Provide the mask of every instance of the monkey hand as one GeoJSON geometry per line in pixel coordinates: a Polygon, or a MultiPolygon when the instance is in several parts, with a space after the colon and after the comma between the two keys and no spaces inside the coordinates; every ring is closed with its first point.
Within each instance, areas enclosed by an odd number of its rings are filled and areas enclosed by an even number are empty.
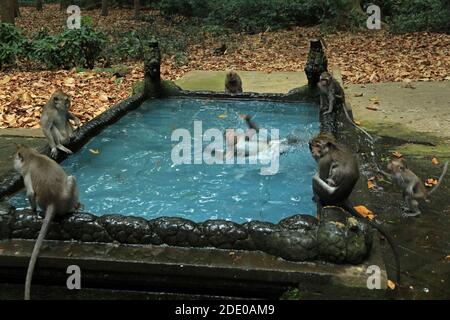
{"type": "Polygon", "coordinates": [[[69,149],[65,147],[62,145],[58,145],[57,148],[58,149],[68,154],[73,154],[73,152],[69,149]]]}
{"type": "Polygon", "coordinates": [[[56,147],[52,147],[54,148],[51,148],[51,156],[52,158],[56,158],[58,154],[58,151],[56,147]]]}

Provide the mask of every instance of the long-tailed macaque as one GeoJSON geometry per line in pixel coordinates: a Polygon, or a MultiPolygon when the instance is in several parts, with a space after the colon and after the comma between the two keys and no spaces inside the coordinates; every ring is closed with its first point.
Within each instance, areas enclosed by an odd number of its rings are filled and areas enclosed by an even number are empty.
{"type": "Polygon", "coordinates": [[[363,129],[356,124],[349,115],[348,112],[345,100],[345,94],[342,87],[340,86],[339,82],[334,79],[330,73],[325,71],[320,75],[320,79],[318,85],[320,92],[320,110],[327,110],[323,114],[325,115],[333,112],[334,108],[336,104],[342,104],[345,115],[348,121],[366,135],[372,142],[373,140],[371,135],[363,129]]]}
{"type": "Polygon", "coordinates": [[[378,223],[363,217],[349,204],[348,198],[359,178],[359,166],[356,157],[343,145],[337,142],[333,136],[325,133],[321,133],[312,139],[309,143],[310,152],[318,165],[317,172],[313,178],[313,190],[316,201],[323,206],[339,206],[343,208],[356,218],[362,219],[375,228],[387,239],[393,251],[396,262],[396,271],[397,283],[400,283],[400,265],[396,245],[392,239],[383,229],[378,223]]]}
{"type": "Polygon", "coordinates": [[[429,191],[427,191],[423,183],[417,175],[408,168],[404,158],[400,158],[398,159],[394,159],[389,162],[387,166],[388,172],[382,170],[378,170],[389,179],[401,188],[404,200],[408,207],[409,213],[405,212],[404,215],[409,216],[417,216],[421,214],[419,207],[419,200],[426,201],[428,196],[432,194],[439,186],[448,168],[448,161],[445,163],[442,174],[439,178],[438,183],[429,191]]]}
{"type": "Polygon", "coordinates": [[[243,92],[242,85],[242,81],[239,75],[234,71],[230,71],[226,74],[225,85],[225,92],[228,93],[241,93],[243,92]]]}
{"type": "Polygon", "coordinates": [[[43,109],[40,121],[41,127],[48,141],[51,151],[51,156],[55,159],[58,153],[58,149],[72,155],[72,151],[62,145],[70,141],[73,134],[73,127],[69,120],[75,121],[76,126],[80,126],[81,122],[76,116],[69,112],[70,104],[70,97],[60,90],[57,90],[51,97],[43,109]]]}
{"type": "Polygon", "coordinates": [[[27,272],[25,284],[25,300],[30,300],[30,292],[31,282],[36,261],[44,239],[48,231],[51,222],[55,216],[61,216],[76,211],[80,206],[75,177],[67,175],[58,163],[44,155],[40,154],[36,151],[27,147],[22,146],[18,146],[17,150],[14,157],[14,168],[21,174],[23,178],[27,196],[33,212],[37,212],[37,205],[45,212],[45,216],[31,256],[27,272]]]}

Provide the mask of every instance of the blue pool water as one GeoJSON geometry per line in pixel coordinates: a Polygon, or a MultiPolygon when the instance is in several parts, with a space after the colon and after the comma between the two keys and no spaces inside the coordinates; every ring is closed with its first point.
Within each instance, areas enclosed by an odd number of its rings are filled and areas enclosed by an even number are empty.
{"type": "MultiPolygon", "coordinates": [[[[319,129],[317,109],[308,105],[300,104],[254,101],[237,101],[169,99],[147,101],[138,109],[130,113],[95,137],[77,153],[62,163],[64,169],[70,174],[76,176],[80,192],[80,200],[85,206],[84,211],[98,215],[114,213],[144,217],[148,219],[164,216],[174,216],[187,218],[197,222],[209,219],[226,219],[240,223],[252,220],[258,220],[274,222],[297,213],[315,213],[315,206],[312,200],[311,179],[315,170],[315,164],[309,153],[307,142],[319,129]],[[281,139],[289,135],[301,136],[301,143],[288,149],[279,159],[279,172],[274,175],[262,175],[260,169],[269,165],[255,164],[190,164],[174,165],[171,159],[172,148],[179,142],[171,140],[172,130],[186,128],[193,134],[195,120],[202,120],[203,132],[210,128],[247,128],[238,114],[254,114],[254,120],[262,129],[279,129],[281,139]]],[[[11,202],[19,208],[28,206],[23,191],[12,198],[11,202]]],[[[198,137],[192,136],[192,141],[199,141],[198,137]]],[[[202,142],[206,147],[210,142],[202,142]]]]}

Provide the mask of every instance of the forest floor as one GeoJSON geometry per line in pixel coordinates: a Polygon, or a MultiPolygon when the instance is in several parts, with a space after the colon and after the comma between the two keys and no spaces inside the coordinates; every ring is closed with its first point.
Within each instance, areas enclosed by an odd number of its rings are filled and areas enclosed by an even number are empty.
{"type": "MultiPolygon", "coordinates": [[[[303,72],[309,47],[309,39],[322,35],[320,29],[316,27],[307,28],[295,27],[289,29],[251,35],[234,33],[216,36],[206,32],[194,32],[194,38],[185,28],[187,18],[180,17],[168,20],[155,11],[145,10],[141,13],[150,22],[132,20],[133,11],[129,9],[111,9],[108,17],[100,17],[100,10],[85,11],[81,14],[92,17],[95,28],[101,29],[110,34],[120,30],[151,30],[157,28],[175,39],[190,39],[193,43],[188,43],[186,51],[188,57],[186,63],[180,66],[175,57],[163,53],[161,73],[163,79],[177,80],[191,70],[222,70],[233,69],[245,71],[262,71],[268,73],[279,71],[290,71],[303,72]],[[214,49],[222,44],[227,44],[227,50],[223,56],[214,56],[214,49]]],[[[367,31],[358,33],[344,32],[323,35],[330,65],[338,66],[342,72],[343,84],[362,84],[386,82],[441,81],[450,79],[450,35],[423,32],[400,35],[393,35],[386,31],[367,31]]],[[[143,78],[142,62],[126,61],[122,62],[131,67],[131,72],[119,79],[111,73],[100,68],[93,71],[78,72],[74,70],[41,71],[27,61],[19,61],[19,65],[0,71],[0,128],[37,128],[41,109],[55,89],[62,88],[72,97],[72,110],[84,123],[131,94],[132,85],[143,78]]],[[[42,13],[31,7],[21,7],[21,14],[16,23],[29,38],[42,28],[48,28],[51,33],[62,32],[68,16],[64,11],[60,11],[58,5],[46,5],[42,13]]]]}

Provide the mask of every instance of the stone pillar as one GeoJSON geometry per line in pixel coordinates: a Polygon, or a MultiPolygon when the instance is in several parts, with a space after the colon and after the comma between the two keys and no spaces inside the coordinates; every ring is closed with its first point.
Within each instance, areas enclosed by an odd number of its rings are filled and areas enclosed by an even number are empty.
{"type": "Polygon", "coordinates": [[[162,93],[160,71],[161,59],[161,55],[158,42],[154,40],[143,43],[144,59],[144,95],[147,97],[160,97],[162,93]]]}
{"type": "Polygon", "coordinates": [[[307,62],[304,70],[308,79],[308,84],[310,88],[315,88],[319,82],[320,76],[322,72],[328,71],[328,62],[324,51],[322,45],[322,41],[319,39],[311,39],[310,42],[310,50],[308,54],[307,62]]]}

